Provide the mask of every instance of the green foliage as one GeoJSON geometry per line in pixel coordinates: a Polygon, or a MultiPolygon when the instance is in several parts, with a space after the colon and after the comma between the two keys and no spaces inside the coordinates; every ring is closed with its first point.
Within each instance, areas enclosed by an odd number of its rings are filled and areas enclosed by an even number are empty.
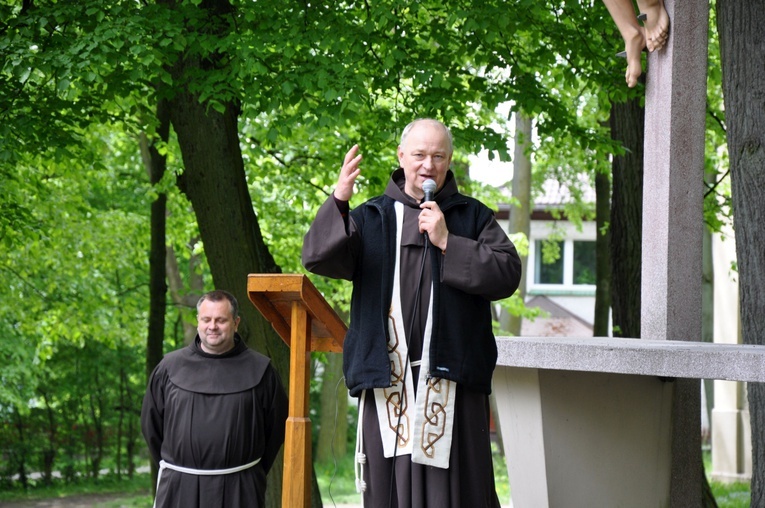
{"type": "Polygon", "coordinates": [[[706,121],[705,180],[707,188],[704,203],[704,219],[711,232],[721,232],[725,226],[732,226],[732,211],[725,117],[722,89],[722,78],[720,60],[719,40],[717,32],[716,9],[710,7],[710,20],[708,66],[707,111],[706,121]]]}
{"type": "Polygon", "coordinates": [[[49,475],[55,467],[69,482],[79,475],[95,475],[100,468],[108,465],[124,474],[132,468],[140,440],[137,418],[144,386],[143,338],[145,333],[148,231],[148,185],[134,154],[126,149],[130,141],[115,130],[96,127],[82,133],[87,143],[79,151],[79,158],[60,160],[20,153],[15,168],[15,196],[28,210],[22,235],[15,236],[12,242],[0,243],[0,270],[6,282],[0,290],[0,329],[7,340],[2,341],[3,357],[13,359],[0,369],[0,425],[4,456],[8,457],[0,474],[5,480],[14,473],[38,471],[49,475]],[[123,455],[120,463],[115,462],[119,449],[123,455]]]}
{"type": "Polygon", "coordinates": [[[63,481],[71,482],[82,476],[97,478],[102,468],[108,468],[121,474],[131,474],[135,470],[136,444],[140,439],[137,416],[140,406],[144,383],[143,376],[139,375],[142,365],[141,347],[123,345],[112,350],[89,337],[82,346],[70,345],[58,345],[56,353],[51,359],[36,368],[34,394],[13,406],[3,406],[0,442],[7,443],[2,451],[8,460],[0,471],[0,479],[8,485],[11,474],[38,472],[42,474],[41,482],[47,485],[53,481],[52,471],[61,472],[63,481]],[[121,454],[123,459],[115,461],[121,454]]]}

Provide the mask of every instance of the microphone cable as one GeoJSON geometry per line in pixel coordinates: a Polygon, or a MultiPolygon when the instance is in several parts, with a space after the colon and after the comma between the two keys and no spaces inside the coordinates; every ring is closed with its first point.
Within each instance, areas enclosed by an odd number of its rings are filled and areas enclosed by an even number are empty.
{"type": "MultiPolygon", "coordinates": [[[[429,248],[430,244],[426,235],[425,247],[424,247],[419,270],[418,280],[415,292],[415,297],[412,315],[410,321],[408,335],[404,338],[408,342],[413,333],[414,323],[419,314],[420,304],[422,295],[421,289],[425,266],[425,262],[429,253],[429,248]]],[[[391,466],[388,507],[393,508],[393,492],[395,481],[395,473],[400,426],[403,413],[403,406],[404,399],[403,395],[401,400],[402,406],[399,412],[396,427],[396,437],[391,466]]],[[[407,353],[404,364],[404,371],[402,381],[402,394],[407,396],[406,404],[409,404],[408,396],[413,394],[407,394],[405,389],[410,357],[408,344],[407,346],[407,353]]]]}

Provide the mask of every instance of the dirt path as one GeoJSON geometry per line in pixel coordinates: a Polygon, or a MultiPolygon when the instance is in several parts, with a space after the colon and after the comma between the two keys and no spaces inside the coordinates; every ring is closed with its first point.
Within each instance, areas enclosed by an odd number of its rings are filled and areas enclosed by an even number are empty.
{"type": "MultiPolygon", "coordinates": [[[[6,503],[0,502],[0,508],[97,508],[102,506],[106,503],[113,502],[126,496],[123,494],[95,494],[89,495],[70,496],[65,498],[55,499],[49,499],[34,501],[16,502],[6,503]]],[[[360,508],[360,505],[350,504],[337,504],[336,508],[360,508]]],[[[332,507],[331,503],[325,506],[332,507]]]]}
{"type": "MultiPolygon", "coordinates": [[[[125,497],[125,494],[95,494],[89,495],[70,496],[65,498],[55,499],[49,499],[33,501],[15,502],[6,503],[0,502],[0,508],[98,508],[103,506],[107,503],[115,501],[125,497]]],[[[360,505],[352,504],[338,504],[335,508],[360,508],[360,505]]],[[[331,508],[332,504],[324,504],[331,508]]]]}

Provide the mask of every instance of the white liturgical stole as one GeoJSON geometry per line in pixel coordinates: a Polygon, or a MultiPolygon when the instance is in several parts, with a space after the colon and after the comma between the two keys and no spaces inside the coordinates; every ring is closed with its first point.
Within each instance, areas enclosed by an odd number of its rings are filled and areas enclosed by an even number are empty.
{"type": "Polygon", "coordinates": [[[388,346],[391,368],[391,387],[374,390],[377,411],[385,458],[412,454],[412,462],[448,469],[452,438],[454,410],[456,394],[456,382],[439,378],[428,378],[429,366],[429,351],[432,328],[432,296],[430,301],[423,339],[423,348],[418,379],[417,398],[414,394],[411,369],[416,363],[410,363],[400,295],[400,259],[403,218],[403,204],[396,202],[395,206],[397,226],[396,252],[393,294],[389,316],[389,339],[388,346]],[[409,403],[414,399],[414,407],[409,403]]]}

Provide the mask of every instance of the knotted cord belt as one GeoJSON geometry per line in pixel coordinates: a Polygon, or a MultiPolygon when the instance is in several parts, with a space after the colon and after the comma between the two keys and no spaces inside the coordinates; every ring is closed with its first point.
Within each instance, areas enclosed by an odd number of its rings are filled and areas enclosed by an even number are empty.
{"type": "MultiPolygon", "coordinates": [[[[259,463],[261,459],[259,458],[246,464],[230,468],[222,469],[212,469],[206,470],[190,468],[171,464],[163,460],[160,460],[159,465],[159,470],[157,480],[156,492],[158,493],[163,471],[166,469],[174,470],[182,473],[203,476],[226,475],[242,471],[250,468],[259,463]]],[[[155,496],[154,508],[156,508],[156,494],[155,496]]]]}

